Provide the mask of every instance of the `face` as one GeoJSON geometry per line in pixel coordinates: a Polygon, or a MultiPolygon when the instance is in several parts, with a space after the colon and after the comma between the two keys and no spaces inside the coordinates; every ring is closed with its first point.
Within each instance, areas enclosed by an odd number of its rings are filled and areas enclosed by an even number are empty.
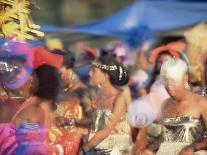
{"type": "Polygon", "coordinates": [[[61,80],[63,84],[63,85],[67,85],[71,82],[70,79],[72,78],[73,74],[73,70],[72,69],[68,69],[65,67],[61,67],[59,70],[61,80]]]}
{"type": "Polygon", "coordinates": [[[171,57],[172,59],[172,56],[168,54],[164,53],[166,54],[162,54],[158,57],[157,62],[157,70],[160,71],[161,67],[161,66],[163,63],[164,62],[170,59],[171,57]]]}
{"type": "Polygon", "coordinates": [[[184,94],[183,95],[184,91],[185,89],[186,91],[185,83],[188,81],[184,79],[186,78],[184,77],[181,82],[177,82],[176,80],[168,78],[167,81],[165,78],[165,85],[166,89],[170,96],[174,98],[178,98],[178,99],[182,97],[184,94]]]}
{"type": "Polygon", "coordinates": [[[89,75],[90,75],[90,81],[91,85],[97,85],[102,84],[105,80],[105,74],[99,69],[95,67],[91,67],[89,75]]]}

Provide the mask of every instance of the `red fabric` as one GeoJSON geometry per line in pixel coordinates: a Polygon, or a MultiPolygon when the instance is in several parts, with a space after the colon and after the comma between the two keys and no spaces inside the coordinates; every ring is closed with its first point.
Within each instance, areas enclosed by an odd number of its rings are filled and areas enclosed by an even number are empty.
{"type": "Polygon", "coordinates": [[[62,145],[62,146],[64,150],[64,155],[77,155],[78,153],[81,137],[81,135],[75,132],[71,132],[63,130],[62,133],[63,131],[63,135],[57,139],[56,144],[58,144],[62,145]]]}
{"type": "Polygon", "coordinates": [[[97,57],[98,55],[98,50],[95,48],[90,47],[86,46],[83,46],[82,49],[83,50],[87,53],[94,57],[97,57]]]}
{"type": "Polygon", "coordinates": [[[162,53],[166,51],[171,55],[177,58],[181,57],[180,56],[180,54],[179,53],[184,51],[186,46],[184,42],[179,41],[177,42],[173,42],[166,45],[161,46],[157,48],[156,48],[152,51],[149,59],[153,66],[155,66],[158,56],[162,53]]]}
{"type": "Polygon", "coordinates": [[[48,52],[47,50],[42,47],[40,47],[38,46],[33,49],[34,54],[33,67],[35,69],[43,65],[47,65],[52,66],[58,68],[60,68],[62,66],[63,62],[63,56],[61,55],[56,54],[48,52]]]}

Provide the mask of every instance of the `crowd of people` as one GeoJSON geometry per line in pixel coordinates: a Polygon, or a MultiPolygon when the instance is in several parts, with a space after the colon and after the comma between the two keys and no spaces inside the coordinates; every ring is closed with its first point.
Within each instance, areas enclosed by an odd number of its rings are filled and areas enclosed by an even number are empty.
{"type": "Polygon", "coordinates": [[[80,66],[75,52],[59,49],[50,50],[46,47],[32,47],[29,43],[5,39],[0,48],[0,155],[100,155],[155,155],[190,155],[194,154],[203,155],[207,154],[207,141],[206,137],[207,117],[206,82],[207,78],[207,39],[206,35],[207,27],[204,23],[187,32],[184,39],[153,47],[149,42],[145,42],[136,52],[136,60],[131,68],[127,63],[129,49],[120,43],[98,49],[87,47],[82,48],[85,56],[83,60],[87,62],[81,64],[89,69],[89,79],[83,79],[76,71],[80,66]]]}

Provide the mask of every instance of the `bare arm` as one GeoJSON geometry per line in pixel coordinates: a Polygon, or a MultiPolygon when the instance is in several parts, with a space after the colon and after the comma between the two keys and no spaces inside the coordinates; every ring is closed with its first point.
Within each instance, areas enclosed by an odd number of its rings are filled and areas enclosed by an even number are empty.
{"type": "Polygon", "coordinates": [[[89,151],[92,148],[98,144],[103,140],[110,135],[111,131],[113,131],[115,126],[116,126],[116,125],[120,120],[120,119],[126,111],[127,107],[125,99],[122,93],[117,99],[115,103],[114,109],[111,117],[109,121],[109,122],[105,128],[97,132],[92,139],[89,140],[83,147],[83,148],[85,151],[89,151]]]}
{"type": "MultiPolygon", "coordinates": [[[[203,100],[200,102],[201,115],[205,124],[206,130],[207,128],[207,101],[205,99],[201,99],[203,100]]],[[[206,150],[207,148],[207,139],[206,138],[200,142],[196,143],[196,150],[206,150]]]]}
{"type": "Polygon", "coordinates": [[[145,54],[146,53],[142,51],[138,51],[137,58],[138,56],[138,63],[140,66],[140,68],[146,72],[148,71],[149,65],[149,64],[146,58],[145,54]]]}
{"type": "Polygon", "coordinates": [[[144,150],[146,148],[147,144],[147,128],[142,128],[140,129],[139,129],[136,139],[135,146],[136,144],[136,149],[139,150],[144,150]]]}
{"type": "Polygon", "coordinates": [[[149,61],[148,63],[147,59],[145,55],[147,50],[148,51],[151,45],[151,42],[146,42],[144,43],[143,44],[141,48],[139,52],[138,50],[137,57],[138,55],[138,62],[142,70],[145,70],[143,71],[147,72],[149,67],[149,61]]]}

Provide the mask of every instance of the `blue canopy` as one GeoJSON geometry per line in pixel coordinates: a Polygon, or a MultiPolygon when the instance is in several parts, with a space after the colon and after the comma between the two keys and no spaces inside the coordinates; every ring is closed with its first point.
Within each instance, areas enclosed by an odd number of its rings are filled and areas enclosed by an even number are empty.
{"type": "Polygon", "coordinates": [[[144,40],[151,38],[155,32],[160,32],[167,31],[194,25],[202,22],[206,22],[207,18],[207,3],[203,1],[177,1],[167,0],[169,1],[157,0],[152,1],[146,0],[141,1],[136,1],[132,4],[111,17],[106,18],[102,19],[86,24],[75,26],[59,27],[42,25],[41,30],[47,33],[54,32],[77,32],[89,34],[94,35],[105,36],[109,36],[116,37],[125,41],[132,47],[136,47],[144,40]]]}

